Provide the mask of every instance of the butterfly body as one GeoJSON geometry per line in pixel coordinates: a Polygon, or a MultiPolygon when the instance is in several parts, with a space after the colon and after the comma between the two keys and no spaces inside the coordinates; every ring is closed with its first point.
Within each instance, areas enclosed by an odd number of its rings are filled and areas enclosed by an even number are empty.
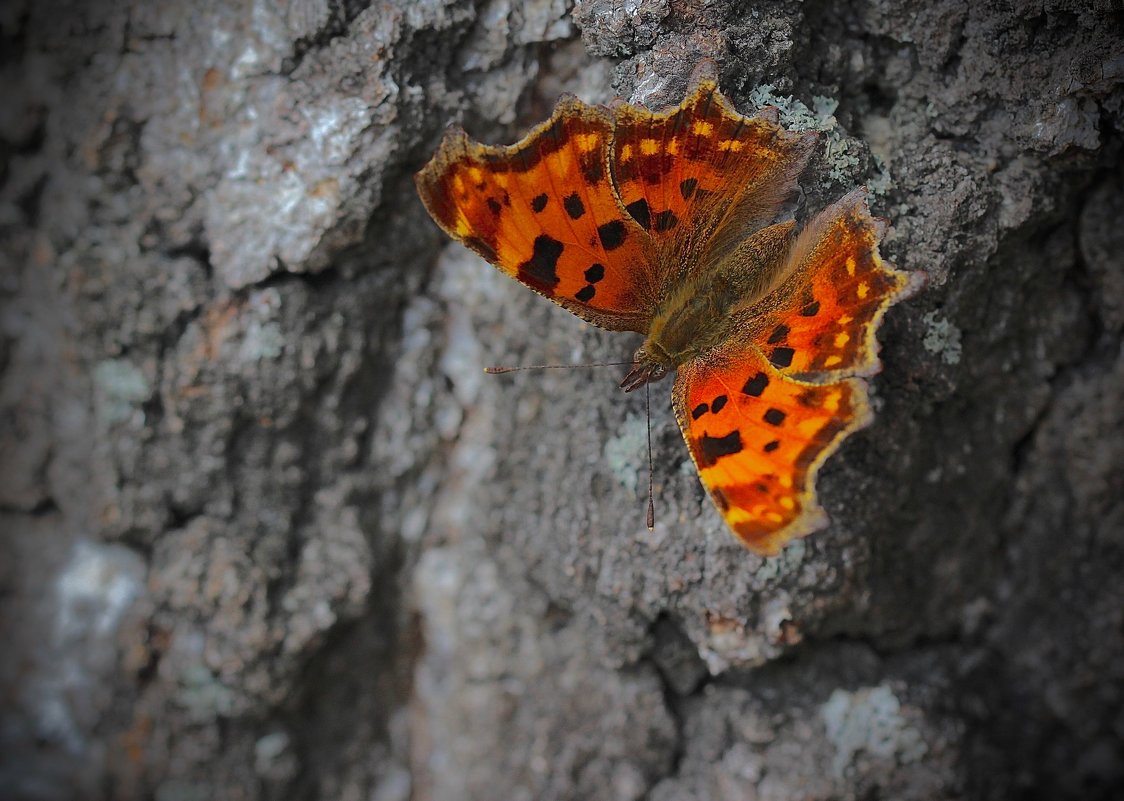
{"type": "Polygon", "coordinates": [[[707,271],[699,273],[690,269],[690,265],[684,270],[690,277],[670,288],[666,298],[662,299],[652,317],[645,342],[633,358],[637,366],[655,365],[660,376],[694,359],[705,357],[741,331],[751,329],[756,318],[753,307],[777,288],[778,281],[783,278],[784,257],[795,225],[792,221],[776,224],[750,234],[731,255],[707,271]]]}
{"type": "Polygon", "coordinates": [[[816,215],[799,231],[787,205],[816,142],[813,134],[785,131],[769,113],[743,118],[718,91],[714,76],[703,71],[681,106],[658,113],[626,105],[610,110],[563,97],[551,118],[511,147],[486,147],[453,130],[416,180],[425,207],[442,228],[510,276],[591,323],[607,329],[636,331],[646,337],[620,387],[629,392],[677,371],[672,402],[689,451],[714,502],[737,538],[755,553],[775,554],[784,543],[824,526],[827,518],[815,499],[815,472],[845,437],[871,419],[863,377],[877,370],[875,330],[887,307],[912,285],[908,277],[885,266],[876,252],[880,227],[870,216],[860,189],[816,215]]]}

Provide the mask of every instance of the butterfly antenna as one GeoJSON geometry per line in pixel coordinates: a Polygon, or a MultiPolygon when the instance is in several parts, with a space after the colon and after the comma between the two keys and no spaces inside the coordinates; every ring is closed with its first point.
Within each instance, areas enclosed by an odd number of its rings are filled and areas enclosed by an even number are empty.
{"type": "Polygon", "coordinates": [[[650,383],[645,384],[646,392],[647,443],[648,451],[648,503],[646,519],[647,527],[649,531],[653,531],[655,519],[654,517],[653,468],[651,425],[650,406],[650,383]]]}
{"type": "Polygon", "coordinates": [[[624,362],[613,362],[570,364],[550,364],[515,366],[510,367],[500,366],[484,367],[484,373],[491,375],[496,375],[525,370],[548,369],[566,369],[589,368],[612,366],[629,366],[633,364],[632,360],[624,362]]]}

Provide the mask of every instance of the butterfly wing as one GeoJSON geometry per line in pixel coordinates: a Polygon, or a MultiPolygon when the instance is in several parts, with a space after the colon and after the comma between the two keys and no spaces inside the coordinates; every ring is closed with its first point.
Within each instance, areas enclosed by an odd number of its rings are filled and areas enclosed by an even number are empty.
{"type": "Polygon", "coordinates": [[[827,518],[815,497],[815,478],[820,466],[848,435],[864,426],[872,419],[864,380],[850,376],[871,374],[879,367],[875,331],[886,309],[917,283],[882,263],[877,251],[878,227],[866,207],[865,196],[860,189],[823,212],[800,234],[787,255],[787,279],[781,288],[744,312],[733,328],[737,334],[724,346],[680,368],[674,391],[675,412],[697,468],[716,505],[739,540],[756,553],[774,554],[789,541],[826,526],[827,518]]]}
{"type": "Polygon", "coordinates": [[[612,330],[645,331],[657,298],[650,236],[624,208],[610,177],[609,157],[613,121],[607,111],[564,96],[551,118],[511,147],[488,147],[472,141],[460,130],[450,131],[432,160],[415,176],[419,194],[429,213],[447,233],[514,278],[590,322],[612,330]]]}
{"type": "Polygon", "coordinates": [[[710,62],[703,62],[706,68],[695,73],[694,87],[681,105],[658,113],[625,104],[614,109],[613,172],[625,208],[669,256],[662,261],[669,265],[691,265],[696,269],[706,269],[706,261],[717,261],[746,235],[771,222],[796,190],[796,179],[805,166],[816,141],[816,134],[789,132],[776,124],[775,114],[762,113],[750,118],[739,114],[718,89],[710,62]]]}
{"type": "Polygon", "coordinates": [[[865,190],[859,188],[819,214],[800,232],[787,257],[787,282],[773,295],[747,311],[757,322],[755,340],[773,366],[785,374],[819,382],[843,375],[870,375],[878,371],[876,330],[887,308],[918,287],[923,274],[898,272],[884,265],[877,248],[881,225],[868,212],[865,190]]]}
{"type": "Polygon", "coordinates": [[[854,378],[827,385],[806,384],[782,376],[753,345],[729,348],[680,368],[673,394],[675,412],[696,467],[715,504],[738,539],[752,551],[765,555],[776,554],[786,542],[826,526],[827,517],[816,501],[814,486],[816,471],[844,438],[870,421],[869,408],[861,382],[854,378]]]}

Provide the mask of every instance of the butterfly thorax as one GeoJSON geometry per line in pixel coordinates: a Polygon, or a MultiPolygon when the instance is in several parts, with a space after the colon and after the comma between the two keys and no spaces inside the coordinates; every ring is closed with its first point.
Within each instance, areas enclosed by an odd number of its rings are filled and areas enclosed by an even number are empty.
{"type": "Polygon", "coordinates": [[[725,253],[712,255],[693,270],[688,264],[682,270],[686,277],[670,290],[653,315],[645,342],[633,356],[634,367],[621,385],[627,392],[661,379],[685,363],[701,357],[729,341],[752,315],[753,307],[776,291],[786,278],[784,258],[794,223],[787,222],[770,226],[752,234],[725,253]]]}

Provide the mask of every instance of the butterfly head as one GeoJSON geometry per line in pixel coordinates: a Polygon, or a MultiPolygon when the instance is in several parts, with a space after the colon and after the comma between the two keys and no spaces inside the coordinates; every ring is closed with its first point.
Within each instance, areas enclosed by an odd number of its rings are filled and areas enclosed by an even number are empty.
{"type": "Polygon", "coordinates": [[[673,361],[657,347],[651,347],[646,343],[634,353],[632,368],[622,381],[620,387],[626,392],[631,392],[647,384],[658,381],[665,377],[674,367],[673,361]]]}

